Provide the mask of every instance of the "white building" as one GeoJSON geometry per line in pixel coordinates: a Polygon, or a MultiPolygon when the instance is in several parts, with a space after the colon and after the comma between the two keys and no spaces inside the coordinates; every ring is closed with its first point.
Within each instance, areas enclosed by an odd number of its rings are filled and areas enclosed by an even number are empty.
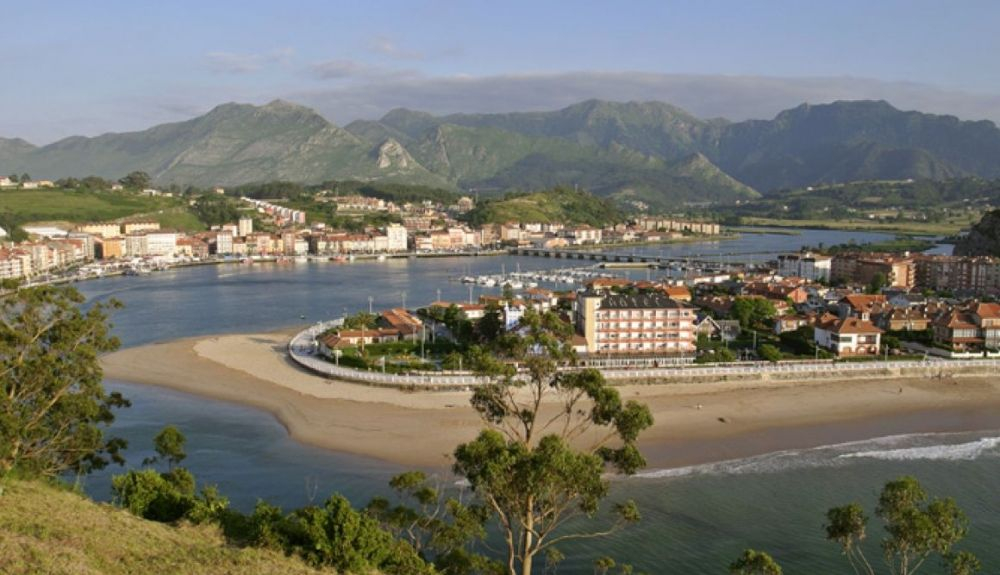
{"type": "Polygon", "coordinates": [[[815,325],[814,340],[817,346],[822,347],[840,356],[851,355],[878,355],[880,348],[882,331],[867,320],[856,317],[841,318],[831,315],[822,317],[815,325]]]}
{"type": "Polygon", "coordinates": [[[241,237],[247,236],[253,233],[253,219],[249,217],[245,216],[239,218],[238,225],[237,235],[241,237]]]}
{"type": "Polygon", "coordinates": [[[832,264],[832,257],[807,252],[791,254],[783,254],[778,256],[778,274],[785,277],[800,277],[810,280],[830,280],[832,264]]]}
{"type": "Polygon", "coordinates": [[[141,233],[132,233],[126,235],[125,238],[124,255],[130,257],[141,257],[147,255],[147,239],[145,234],[141,233]]]}
{"type": "Polygon", "coordinates": [[[387,251],[393,252],[406,251],[408,247],[408,234],[407,230],[404,226],[397,224],[391,224],[385,227],[385,232],[387,239],[387,251]]]}
{"type": "Polygon", "coordinates": [[[223,230],[216,234],[215,248],[217,254],[231,254],[234,252],[233,239],[233,234],[228,230],[223,230]]]}
{"type": "Polygon", "coordinates": [[[175,254],[177,250],[177,240],[178,234],[174,232],[165,232],[160,231],[156,232],[150,232],[145,235],[146,239],[146,251],[145,255],[154,256],[171,256],[175,254]]]}
{"type": "Polygon", "coordinates": [[[696,348],[695,320],[695,306],[681,301],[674,300],[661,293],[640,295],[611,295],[591,291],[578,294],[576,314],[577,331],[586,339],[586,349],[588,353],[693,353],[696,348]]]}
{"type": "Polygon", "coordinates": [[[19,250],[6,250],[0,249],[0,279],[14,279],[31,276],[32,272],[32,260],[31,255],[19,250]]]}

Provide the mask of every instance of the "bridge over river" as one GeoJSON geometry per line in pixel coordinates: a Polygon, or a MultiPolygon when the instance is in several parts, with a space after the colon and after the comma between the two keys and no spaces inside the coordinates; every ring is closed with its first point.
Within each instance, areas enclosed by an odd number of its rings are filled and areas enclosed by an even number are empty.
{"type": "Polygon", "coordinates": [[[726,268],[741,265],[733,262],[726,262],[722,260],[746,256],[772,256],[782,252],[768,251],[739,251],[667,257],[652,254],[626,253],[587,250],[536,248],[517,247],[508,249],[510,254],[516,255],[568,259],[588,260],[615,263],[640,263],[662,268],[675,267],[681,264],[688,266],[697,265],[726,268]]]}

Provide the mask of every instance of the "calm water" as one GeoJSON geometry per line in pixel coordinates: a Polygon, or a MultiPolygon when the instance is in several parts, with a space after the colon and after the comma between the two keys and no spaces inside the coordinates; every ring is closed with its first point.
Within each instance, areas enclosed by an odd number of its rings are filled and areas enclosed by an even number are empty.
{"type": "MultiPolygon", "coordinates": [[[[996,489],[1000,475],[1000,432],[975,434],[908,436],[812,450],[781,453],[747,460],[680,470],[650,471],[644,476],[614,483],[614,497],[637,499],[645,517],[641,524],[610,539],[567,550],[574,557],[559,573],[591,573],[590,562],[598,555],[609,554],[652,573],[724,573],[726,564],[747,545],[770,550],[790,573],[849,572],[834,546],[822,540],[823,513],[828,507],[858,500],[871,507],[883,482],[903,474],[914,474],[934,493],[953,495],[974,522],[965,547],[979,554],[992,574],[1000,567],[1000,552],[994,538],[1000,531],[1000,499],[996,489]]],[[[329,318],[367,307],[371,295],[376,308],[400,304],[405,291],[409,307],[437,298],[467,299],[468,286],[449,280],[460,275],[531,269],[566,266],[567,260],[501,257],[407,260],[348,264],[219,266],[179,270],[142,277],[104,279],[78,285],[92,299],[118,298],[127,306],[112,318],[125,347],[201,334],[271,330],[329,318]]],[[[150,439],[163,425],[177,424],[188,437],[189,457],[186,463],[201,481],[217,484],[237,507],[248,511],[259,497],[289,507],[320,501],[332,491],[342,492],[359,505],[385,491],[386,480],[401,469],[378,461],[321,450],[295,443],[272,417],[254,409],[123,382],[107,382],[133,400],[133,407],[119,413],[114,432],[130,440],[129,460],[137,463],[150,454],[150,439]]],[[[887,235],[805,230],[801,235],[746,235],[737,240],[668,246],[671,255],[782,251],[808,245],[877,240],[887,235]]],[[[88,479],[87,489],[98,498],[108,497],[107,473],[88,479]]],[[[873,522],[868,533],[876,539],[881,529],[873,522]]],[[[921,572],[941,573],[934,564],[921,572]]]]}

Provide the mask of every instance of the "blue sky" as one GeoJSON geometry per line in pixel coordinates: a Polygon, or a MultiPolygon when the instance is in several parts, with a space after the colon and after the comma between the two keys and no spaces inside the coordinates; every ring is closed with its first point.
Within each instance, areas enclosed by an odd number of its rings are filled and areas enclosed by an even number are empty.
{"type": "Polygon", "coordinates": [[[669,100],[701,116],[766,117],[798,103],[855,98],[884,98],[900,107],[952,114],[971,119],[1000,119],[1000,34],[1000,1],[857,1],[521,2],[517,1],[341,2],[75,2],[31,2],[5,2],[0,59],[8,87],[0,91],[0,137],[22,137],[39,144],[70,135],[141,129],[156,123],[186,119],[227,101],[262,103],[280,97],[315,107],[331,120],[342,124],[357,118],[375,118],[397,105],[439,113],[553,108],[589,98],[669,100]]]}

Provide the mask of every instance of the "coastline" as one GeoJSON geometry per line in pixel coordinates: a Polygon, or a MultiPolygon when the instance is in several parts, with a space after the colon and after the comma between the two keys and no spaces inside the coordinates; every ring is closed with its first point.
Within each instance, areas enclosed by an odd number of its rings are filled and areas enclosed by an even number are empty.
{"type": "MultiPolygon", "coordinates": [[[[638,399],[648,404],[657,423],[642,436],[640,446],[652,469],[671,468],[743,458],[782,450],[807,448],[897,434],[989,430],[1000,429],[1000,382],[993,376],[972,376],[940,379],[916,378],[707,383],[619,386],[623,399],[638,399]]],[[[294,329],[280,332],[195,337],[121,350],[101,358],[107,379],[154,385],[260,408],[276,417],[294,439],[323,448],[371,457],[404,466],[444,467],[450,464],[450,454],[459,443],[472,439],[482,425],[468,403],[469,391],[413,392],[331,380],[303,371],[286,357],[285,346],[294,329]]]]}

